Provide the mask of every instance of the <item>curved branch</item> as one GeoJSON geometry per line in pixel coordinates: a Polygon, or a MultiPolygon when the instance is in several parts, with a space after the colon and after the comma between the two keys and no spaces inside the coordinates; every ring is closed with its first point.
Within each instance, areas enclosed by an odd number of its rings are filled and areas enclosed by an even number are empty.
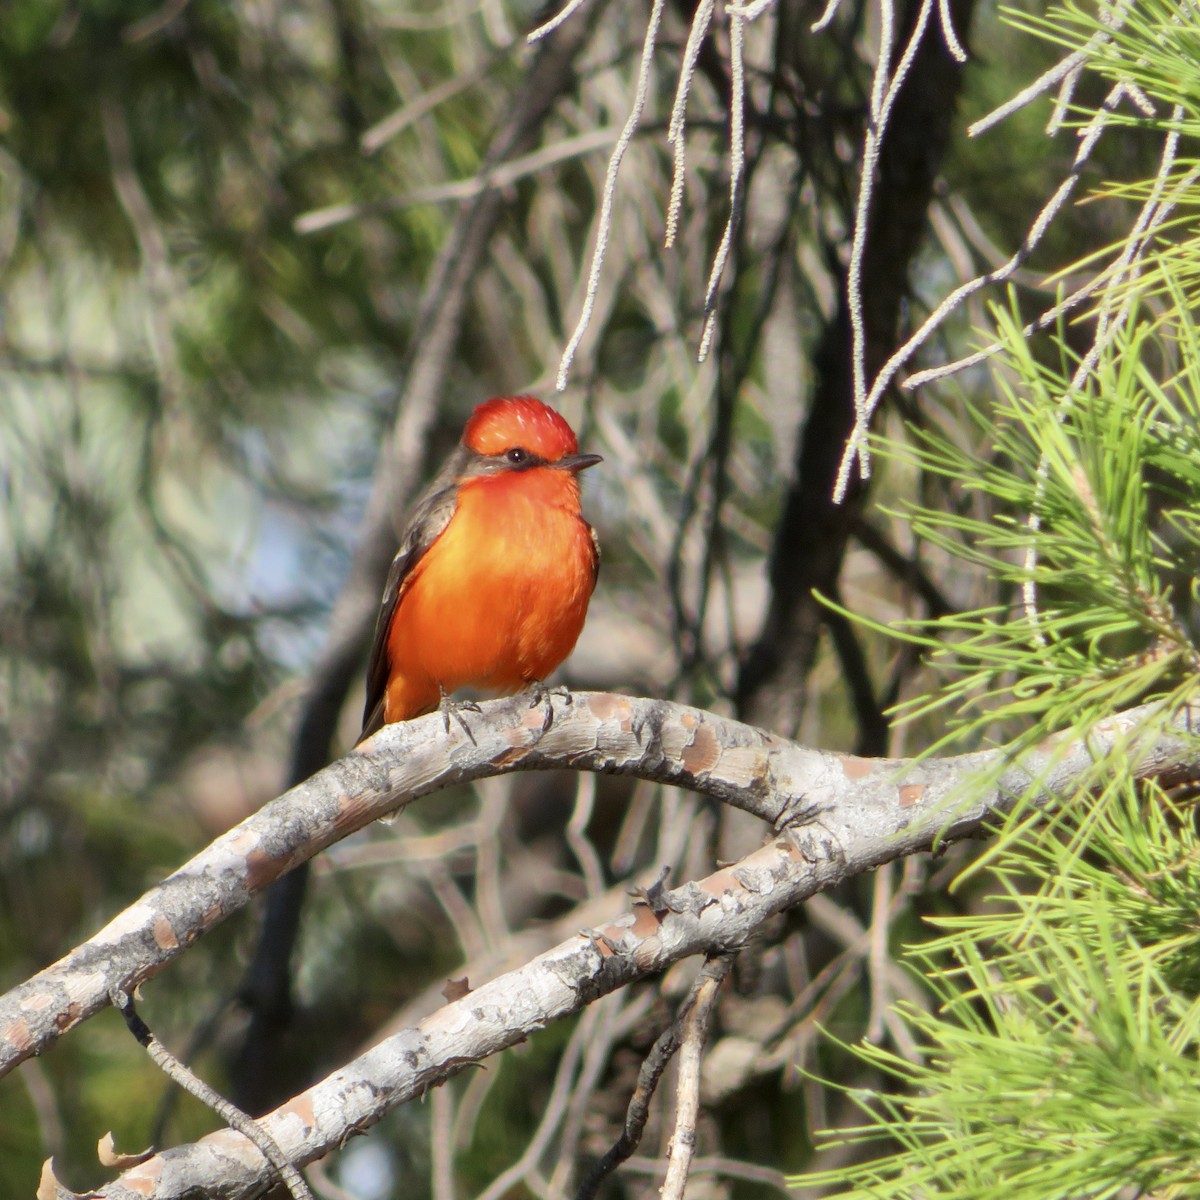
{"type": "MultiPolygon", "coordinates": [[[[752,811],[771,816],[779,831],[769,844],[707,878],[669,891],[655,885],[642,893],[631,910],[599,929],[582,932],[393,1035],[262,1119],[264,1129],[294,1163],[303,1164],[337,1148],[397,1106],[600,997],[691,955],[736,949],[765,919],[846,878],[902,856],[986,831],[986,824],[1023,802],[1048,805],[1091,776],[1103,756],[1119,750],[1134,773],[1168,782],[1200,775],[1200,741],[1192,733],[1200,716],[1200,696],[1193,697],[1163,728],[1150,733],[1147,721],[1164,717],[1160,707],[1144,706],[1099,722],[1082,737],[1053,737],[1006,760],[1004,749],[929,761],[871,760],[807,750],[745,726],[681,706],[602,694],[581,694],[545,737],[539,739],[540,715],[517,700],[489,704],[474,747],[458,728],[441,735],[438,715],[380,731],[362,755],[343,760],[309,782],[308,797],[284,796],[270,805],[276,843],[249,851],[251,833],[232,831],[262,870],[290,842],[294,856],[336,836],[330,825],[300,838],[313,814],[295,809],[320,806],[338,833],[450,781],[503,771],[566,764],[689,784],[726,800],[737,794],[752,811]],[[970,781],[980,781],[966,802],[950,803],[970,781]]],[[[247,1138],[227,1129],[152,1157],[93,1195],[106,1200],[179,1200],[199,1192],[223,1200],[250,1200],[271,1180],[271,1169],[247,1138]]]]}
{"type": "MultiPolygon", "coordinates": [[[[543,734],[542,712],[520,697],[486,703],[468,735],[455,724],[447,731],[439,714],[386,727],[352,753],[271,802],[225,834],[57,963],[0,997],[0,1075],[51,1045],[65,1032],[105,1007],[113,990],[128,990],[150,977],[270,883],[339,839],[422,796],[446,787],[512,771],[566,766],[682,786],[755,814],[777,830],[798,829],[798,838],[758,852],[767,856],[670,893],[663,925],[678,931],[651,952],[638,951],[638,971],[611,982],[613,988],[685,956],[738,940],[764,918],[848,876],[943,841],[979,833],[986,819],[1007,812],[1036,784],[1048,800],[1080,779],[1103,748],[1133,734],[1157,709],[1138,708],[1099,723],[1084,740],[1051,739],[1014,757],[1005,748],[942,759],[875,760],[807,749],[762,730],[687,706],[602,693],[579,693],[543,734]],[[746,890],[742,868],[754,876],[766,866],[770,880],[765,893],[731,905],[722,898],[719,913],[685,911],[694,901],[746,890]],[[967,807],[947,805],[971,779],[994,779],[967,807]]],[[[1200,770],[1200,744],[1183,736],[1200,719],[1200,696],[1173,717],[1173,733],[1138,746],[1138,769],[1147,774],[1200,770]]],[[[602,993],[581,984],[589,999],[602,993]]]]}

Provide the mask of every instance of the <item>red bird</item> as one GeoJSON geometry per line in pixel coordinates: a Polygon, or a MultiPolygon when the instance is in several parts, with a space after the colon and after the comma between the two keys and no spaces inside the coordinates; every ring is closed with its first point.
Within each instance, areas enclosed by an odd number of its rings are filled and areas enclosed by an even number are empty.
{"type": "Polygon", "coordinates": [[[504,694],[539,685],[570,653],[579,637],[598,572],[600,555],[595,532],[582,516],[577,472],[602,461],[598,455],[578,453],[577,437],[562,416],[535,398],[524,396],[488,400],[474,409],[457,448],[414,509],[391,568],[382,601],[369,666],[362,738],[389,724],[436,710],[446,697],[463,687],[504,694]]]}

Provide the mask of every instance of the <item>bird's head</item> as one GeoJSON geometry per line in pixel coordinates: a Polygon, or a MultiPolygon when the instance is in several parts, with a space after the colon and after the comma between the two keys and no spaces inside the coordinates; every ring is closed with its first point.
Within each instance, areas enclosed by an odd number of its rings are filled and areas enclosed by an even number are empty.
{"type": "Polygon", "coordinates": [[[475,458],[475,471],[480,474],[548,468],[576,472],[602,461],[599,455],[578,453],[577,439],[569,424],[558,412],[530,395],[491,399],[477,406],[464,429],[462,444],[475,458]]]}

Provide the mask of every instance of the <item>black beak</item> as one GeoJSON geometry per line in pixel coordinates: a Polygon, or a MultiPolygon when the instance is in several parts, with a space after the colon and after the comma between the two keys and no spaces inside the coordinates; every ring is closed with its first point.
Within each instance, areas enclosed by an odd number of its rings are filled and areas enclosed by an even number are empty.
{"type": "Polygon", "coordinates": [[[576,454],[562,457],[549,465],[556,469],[566,470],[574,472],[582,471],[603,461],[601,456],[594,454],[576,454]]]}

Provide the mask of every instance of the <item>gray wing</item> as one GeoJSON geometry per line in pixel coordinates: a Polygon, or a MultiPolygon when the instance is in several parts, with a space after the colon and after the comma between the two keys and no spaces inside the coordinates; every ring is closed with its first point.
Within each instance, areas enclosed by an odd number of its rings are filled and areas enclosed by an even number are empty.
{"type": "Polygon", "coordinates": [[[458,484],[467,463],[467,455],[460,446],[415,506],[390,569],[379,609],[367,674],[363,727],[360,740],[377,731],[383,724],[386,690],[390,669],[387,644],[392,617],[419,561],[448,525],[456,509],[458,484]]]}
{"type": "Polygon", "coordinates": [[[595,528],[585,521],[592,545],[593,555],[592,588],[595,588],[600,569],[602,556],[599,538],[595,528]]]}

